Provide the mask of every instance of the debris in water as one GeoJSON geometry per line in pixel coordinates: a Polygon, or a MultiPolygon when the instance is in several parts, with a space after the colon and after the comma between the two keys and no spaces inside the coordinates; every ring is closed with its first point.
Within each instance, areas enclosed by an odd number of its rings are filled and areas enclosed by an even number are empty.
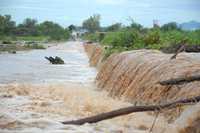
{"type": "Polygon", "coordinates": [[[64,60],[57,56],[55,58],[51,56],[49,57],[45,57],[45,59],[46,59],[52,64],[64,64],[64,60]]]}

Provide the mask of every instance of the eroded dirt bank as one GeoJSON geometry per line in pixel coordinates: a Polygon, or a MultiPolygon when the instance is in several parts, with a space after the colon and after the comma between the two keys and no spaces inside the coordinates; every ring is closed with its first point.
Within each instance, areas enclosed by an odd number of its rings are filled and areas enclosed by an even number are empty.
{"type": "Polygon", "coordinates": [[[97,44],[84,44],[84,48],[87,54],[89,59],[90,65],[91,66],[98,68],[99,68],[102,62],[103,58],[103,51],[101,47],[97,44]]]}
{"type": "MultiPolygon", "coordinates": [[[[176,86],[162,86],[157,82],[167,80],[172,78],[185,77],[194,75],[200,73],[200,54],[190,53],[182,53],[178,55],[177,59],[173,60],[169,60],[172,55],[168,54],[164,54],[158,51],[148,50],[142,50],[130,51],[112,55],[104,61],[102,63],[102,50],[100,50],[99,46],[90,44],[86,44],[85,49],[88,54],[90,58],[91,64],[94,66],[99,66],[101,63],[96,79],[96,83],[98,87],[108,92],[110,96],[119,98],[124,99],[135,104],[140,105],[153,104],[164,103],[193,96],[200,95],[200,82],[195,82],[189,83],[176,86]]],[[[200,125],[199,119],[200,117],[200,108],[193,106],[188,106],[190,107],[185,107],[174,110],[164,111],[164,114],[169,121],[173,126],[175,130],[171,131],[173,128],[168,128],[169,132],[185,132],[198,133],[200,130],[198,125],[200,125]]]]}

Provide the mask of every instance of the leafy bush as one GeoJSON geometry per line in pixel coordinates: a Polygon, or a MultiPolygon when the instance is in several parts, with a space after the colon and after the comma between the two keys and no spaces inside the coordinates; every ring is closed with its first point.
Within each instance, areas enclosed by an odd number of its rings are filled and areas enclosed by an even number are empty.
{"type": "Polygon", "coordinates": [[[147,46],[153,44],[159,44],[161,40],[160,39],[160,31],[158,30],[153,30],[155,29],[151,30],[146,34],[148,35],[145,35],[144,40],[144,42],[147,46]]]}
{"type": "Polygon", "coordinates": [[[187,37],[185,33],[180,31],[172,30],[174,31],[170,31],[162,33],[162,37],[160,38],[162,38],[162,42],[166,44],[170,44],[175,45],[179,43],[184,40],[187,40],[187,37]]]}
{"type": "Polygon", "coordinates": [[[94,42],[98,42],[99,41],[99,37],[98,34],[92,33],[94,34],[85,34],[83,37],[84,40],[88,40],[94,42]]]}
{"type": "Polygon", "coordinates": [[[104,38],[105,34],[103,33],[87,33],[89,34],[85,34],[82,38],[85,40],[91,41],[94,42],[101,42],[104,38]]]}
{"type": "Polygon", "coordinates": [[[192,31],[171,30],[167,30],[165,31],[161,30],[158,28],[155,28],[151,29],[145,29],[145,31],[141,30],[139,31],[131,29],[126,29],[121,31],[115,32],[111,32],[107,33],[103,40],[102,39],[101,44],[105,45],[108,47],[105,51],[105,57],[107,57],[113,53],[118,52],[129,50],[138,49],[154,49],[161,50],[164,52],[168,53],[172,53],[176,51],[179,46],[183,43],[187,45],[187,47],[186,51],[189,51],[198,52],[200,48],[200,30],[192,31]]]}
{"type": "Polygon", "coordinates": [[[107,47],[104,51],[104,55],[103,60],[107,58],[112,54],[115,53],[123,52],[124,51],[129,50],[129,49],[122,47],[114,47],[116,48],[107,47]]]}
{"type": "Polygon", "coordinates": [[[124,30],[124,31],[115,32],[111,32],[107,34],[106,34],[105,38],[101,41],[102,44],[107,45],[111,45],[111,47],[125,47],[129,48],[133,46],[133,45],[139,41],[139,37],[140,38],[138,33],[134,31],[130,30],[132,31],[128,30],[124,30]]]}

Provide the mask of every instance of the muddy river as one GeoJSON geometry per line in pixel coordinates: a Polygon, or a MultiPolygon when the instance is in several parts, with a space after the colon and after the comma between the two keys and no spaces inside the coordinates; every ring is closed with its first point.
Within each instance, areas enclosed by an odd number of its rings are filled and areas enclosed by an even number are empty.
{"type": "MultiPolygon", "coordinates": [[[[106,92],[99,91],[93,83],[96,75],[96,69],[89,67],[88,59],[85,53],[81,42],[67,42],[49,48],[45,50],[35,50],[23,52],[19,52],[16,54],[0,54],[0,129],[0,133],[148,133],[154,120],[154,117],[145,113],[138,113],[100,122],[95,124],[85,124],[81,126],[69,125],[65,125],[61,124],[62,121],[76,119],[97,114],[119,108],[129,106],[130,104],[117,99],[113,99],[108,96],[106,92]],[[51,65],[48,61],[44,59],[44,56],[59,56],[63,58],[66,64],[62,65],[51,65]]],[[[156,132],[164,132],[166,127],[166,122],[163,117],[159,117],[153,131],[156,132]]]]}
{"type": "Polygon", "coordinates": [[[23,52],[19,52],[16,54],[0,54],[0,83],[11,83],[15,82],[26,83],[39,83],[64,82],[68,81],[73,82],[83,82],[81,83],[89,82],[93,80],[96,74],[96,72],[94,68],[89,67],[88,63],[88,59],[82,47],[80,47],[77,43],[73,42],[67,42],[69,43],[64,43],[57,46],[54,46],[45,50],[35,50],[23,52]],[[62,58],[65,62],[65,64],[63,65],[51,65],[44,57],[46,56],[58,56],[62,58]]]}

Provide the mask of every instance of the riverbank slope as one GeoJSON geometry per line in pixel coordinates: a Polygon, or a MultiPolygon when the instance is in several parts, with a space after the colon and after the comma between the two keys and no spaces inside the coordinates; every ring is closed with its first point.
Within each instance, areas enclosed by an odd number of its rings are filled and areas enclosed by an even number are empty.
{"type": "MultiPolygon", "coordinates": [[[[173,54],[165,54],[161,52],[153,50],[137,50],[124,52],[116,54],[113,54],[105,60],[102,60],[103,56],[103,50],[97,45],[89,44],[85,44],[85,49],[89,56],[90,60],[92,66],[97,66],[99,70],[96,79],[96,83],[98,87],[102,90],[106,90],[110,96],[119,98],[130,102],[136,105],[141,105],[160,104],[176,100],[190,97],[200,95],[200,84],[198,81],[185,84],[177,85],[171,86],[173,85],[163,86],[158,82],[174,78],[185,77],[191,76],[200,73],[200,54],[196,53],[182,53],[178,55],[177,59],[171,60],[170,58],[173,54]]],[[[163,115],[168,119],[169,123],[172,123],[177,126],[181,129],[186,129],[190,126],[195,126],[191,129],[191,133],[193,129],[194,131],[199,130],[194,124],[199,119],[200,115],[194,115],[195,117],[191,120],[190,118],[192,115],[186,117],[183,112],[188,109],[192,109],[188,112],[193,112],[193,107],[182,107],[184,108],[175,109],[168,111],[164,111],[163,115]],[[176,124],[176,120],[180,119],[180,118],[184,119],[185,124],[176,124]],[[190,122],[187,121],[190,119],[190,122]]],[[[200,113],[200,110],[196,111],[200,113]]]]}

